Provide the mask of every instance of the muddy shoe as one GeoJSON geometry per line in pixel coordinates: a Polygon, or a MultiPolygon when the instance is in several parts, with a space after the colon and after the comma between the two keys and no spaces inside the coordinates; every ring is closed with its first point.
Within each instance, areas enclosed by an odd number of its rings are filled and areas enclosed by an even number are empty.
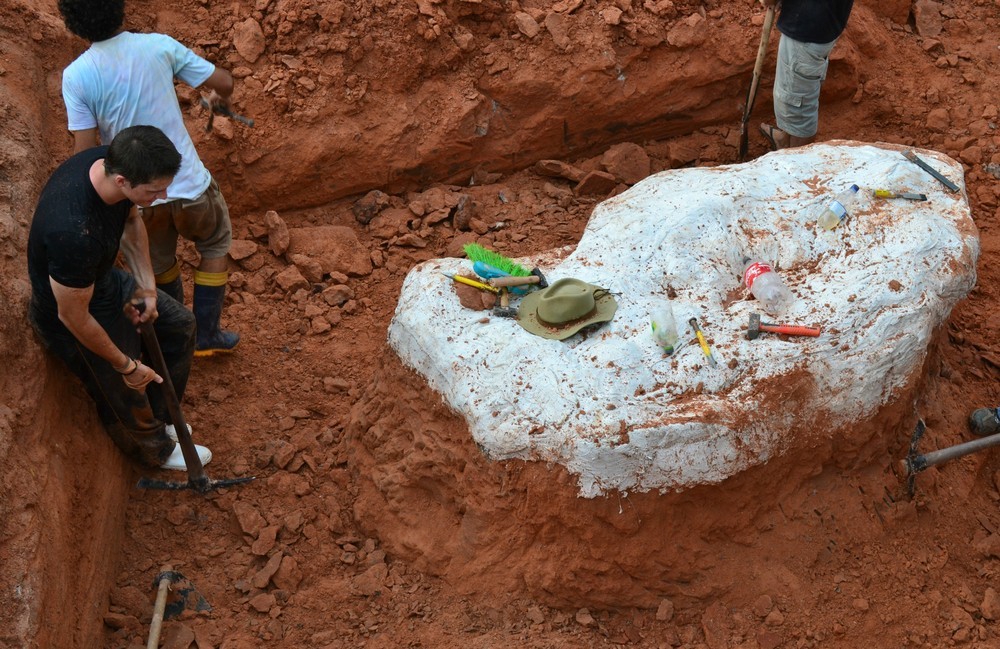
{"type": "Polygon", "coordinates": [[[980,436],[987,436],[1000,433],[1000,408],[981,408],[976,410],[970,415],[969,422],[970,427],[973,433],[980,436]]]}
{"type": "MultiPolygon", "coordinates": [[[[159,467],[163,469],[186,471],[187,467],[180,444],[177,444],[168,459],[159,467]]],[[[199,457],[201,461],[202,465],[206,465],[212,460],[212,453],[207,447],[199,445],[195,445],[199,457]]]]}
{"type": "MultiPolygon", "coordinates": [[[[165,431],[167,436],[175,442],[178,442],[178,439],[175,426],[172,424],[165,424],[165,431]]],[[[192,428],[190,424],[186,424],[189,435],[193,434],[192,428]]]]}

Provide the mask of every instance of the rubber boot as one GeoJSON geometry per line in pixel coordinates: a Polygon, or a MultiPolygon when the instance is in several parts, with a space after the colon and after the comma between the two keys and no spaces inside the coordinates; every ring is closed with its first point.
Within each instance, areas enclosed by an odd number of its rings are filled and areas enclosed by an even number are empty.
{"type": "Polygon", "coordinates": [[[197,332],[194,356],[210,356],[217,353],[230,353],[236,348],[240,340],[239,335],[233,332],[220,329],[220,319],[222,311],[228,272],[210,273],[195,271],[193,309],[197,322],[197,332]]]}
{"type": "Polygon", "coordinates": [[[175,260],[174,264],[171,268],[164,272],[155,276],[156,287],[180,303],[184,304],[183,283],[180,273],[179,263],[175,260]]]}

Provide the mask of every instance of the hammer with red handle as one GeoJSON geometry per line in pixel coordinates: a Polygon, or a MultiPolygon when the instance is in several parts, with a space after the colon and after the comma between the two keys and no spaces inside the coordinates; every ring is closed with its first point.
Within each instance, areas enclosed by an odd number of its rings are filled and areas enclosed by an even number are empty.
{"type": "Polygon", "coordinates": [[[821,328],[815,327],[794,325],[765,323],[761,321],[760,314],[756,313],[751,313],[749,317],[749,322],[747,334],[747,339],[752,340],[757,339],[762,332],[773,333],[788,335],[818,337],[821,333],[821,328]]]}

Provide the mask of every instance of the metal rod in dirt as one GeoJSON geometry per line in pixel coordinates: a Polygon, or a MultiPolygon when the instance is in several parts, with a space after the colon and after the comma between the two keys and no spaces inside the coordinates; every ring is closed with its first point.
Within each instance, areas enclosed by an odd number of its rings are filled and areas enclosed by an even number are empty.
{"type": "Polygon", "coordinates": [[[974,440],[903,460],[904,469],[912,473],[916,473],[933,466],[985,449],[1000,445],[1000,434],[997,434],[974,440]]]}

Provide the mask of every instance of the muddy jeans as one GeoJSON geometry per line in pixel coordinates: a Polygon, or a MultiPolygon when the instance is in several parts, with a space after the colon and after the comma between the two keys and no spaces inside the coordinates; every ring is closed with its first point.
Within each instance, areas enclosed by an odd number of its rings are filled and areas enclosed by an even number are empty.
{"type": "MultiPolygon", "coordinates": [[[[149,383],[145,394],[127,387],[119,373],[105,360],[85,348],[69,332],[53,323],[37,321],[34,309],[28,309],[31,322],[47,350],[63,360],[72,373],[79,377],[96,405],[99,416],[110,437],[125,454],[150,467],[159,467],[173,451],[175,443],[165,433],[164,424],[170,421],[160,385],[149,383]]],[[[171,379],[180,400],[183,395],[189,375],[195,340],[195,319],[192,312],[162,291],[157,291],[157,316],[154,327],[171,379]]],[[[118,310],[118,317],[99,319],[99,323],[119,348],[130,357],[139,358],[142,347],[141,337],[122,310],[118,310]]],[[[130,299],[136,287],[134,278],[117,268],[111,271],[125,275],[120,283],[122,307],[130,299]]]]}

